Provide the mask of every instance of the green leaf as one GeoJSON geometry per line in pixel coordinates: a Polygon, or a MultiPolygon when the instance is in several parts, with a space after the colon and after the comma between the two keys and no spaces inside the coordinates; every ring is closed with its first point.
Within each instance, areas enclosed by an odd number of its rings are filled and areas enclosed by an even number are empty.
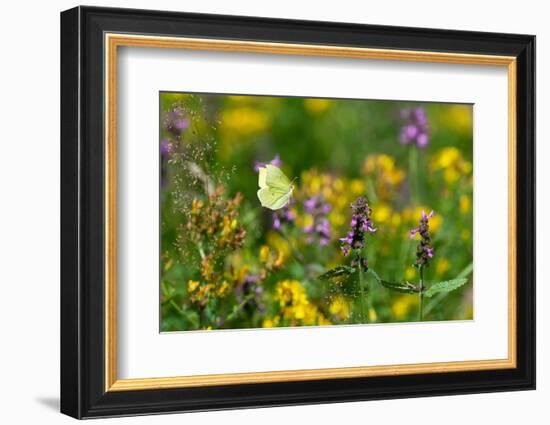
{"type": "Polygon", "coordinates": [[[469,281],[467,278],[461,278],[457,279],[435,283],[432,286],[424,292],[424,296],[428,297],[432,297],[434,295],[438,293],[445,292],[449,292],[455,290],[459,288],[469,281]]]}
{"type": "Polygon", "coordinates": [[[391,282],[381,279],[379,275],[372,269],[367,270],[374,276],[378,283],[386,288],[397,292],[413,294],[418,292],[418,288],[414,285],[409,282],[398,283],[396,282],[391,282]]]}
{"type": "Polygon", "coordinates": [[[328,280],[336,278],[345,277],[346,277],[354,273],[356,270],[355,268],[348,266],[338,266],[322,274],[318,277],[321,280],[328,280]]]}
{"type": "Polygon", "coordinates": [[[397,283],[380,280],[379,282],[380,284],[388,289],[398,292],[411,294],[418,293],[418,291],[417,287],[410,283],[409,282],[397,283]]]}

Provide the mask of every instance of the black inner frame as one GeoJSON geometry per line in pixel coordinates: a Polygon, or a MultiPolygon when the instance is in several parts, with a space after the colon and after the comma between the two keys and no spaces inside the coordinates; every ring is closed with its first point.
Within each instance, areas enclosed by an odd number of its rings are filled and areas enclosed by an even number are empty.
{"type": "Polygon", "coordinates": [[[535,389],[535,40],[535,36],[320,22],[121,9],[78,7],[61,13],[61,353],[61,412],[79,418],[282,405],[287,405],[535,389]],[[517,59],[517,365],[515,369],[321,380],[153,390],[104,392],[104,145],[104,36],[106,32],[342,46],[513,56],[517,59]]]}

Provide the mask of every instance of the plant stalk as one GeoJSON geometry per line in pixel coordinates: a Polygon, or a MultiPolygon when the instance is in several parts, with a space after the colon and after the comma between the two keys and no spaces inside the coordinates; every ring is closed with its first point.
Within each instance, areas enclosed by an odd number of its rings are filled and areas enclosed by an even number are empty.
{"type": "Polygon", "coordinates": [[[361,322],[364,323],[368,323],[369,321],[368,315],[369,313],[367,309],[367,313],[365,316],[365,302],[367,302],[367,308],[368,306],[368,299],[367,301],[368,294],[365,294],[363,283],[363,270],[361,262],[361,258],[359,257],[358,271],[358,275],[359,285],[361,296],[361,322]]]}
{"type": "Polygon", "coordinates": [[[424,267],[422,266],[420,267],[419,268],[420,279],[419,288],[419,321],[423,321],[423,293],[424,289],[423,274],[424,267]]]}

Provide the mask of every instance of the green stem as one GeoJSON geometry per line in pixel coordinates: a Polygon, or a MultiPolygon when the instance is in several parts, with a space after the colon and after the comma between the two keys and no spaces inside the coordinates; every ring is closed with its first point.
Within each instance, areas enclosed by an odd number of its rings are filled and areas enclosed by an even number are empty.
{"type": "Polygon", "coordinates": [[[183,310],[177,304],[173,299],[170,299],[170,305],[181,315],[185,316],[185,314],[183,310]]]}
{"type": "Polygon", "coordinates": [[[409,147],[409,166],[411,189],[411,197],[414,202],[418,202],[419,197],[418,164],[418,150],[414,144],[409,147]]]}
{"type": "Polygon", "coordinates": [[[367,302],[367,307],[368,309],[368,294],[365,294],[364,288],[363,285],[363,270],[361,262],[363,262],[362,261],[359,255],[358,258],[358,263],[359,261],[358,270],[358,275],[359,285],[361,296],[361,322],[364,323],[369,323],[368,316],[369,313],[367,309],[367,314],[365,316],[365,302],[367,302]]]}
{"type": "Polygon", "coordinates": [[[183,316],[189,321],[196,327],[198,327],[199,323],[193,318],[172,299],[170,299],[169,304],[182,316],[183,316]]]}
{"type": "Polygon", "coordinates": [[[197,247],[201,260],[204,260],[206,256],[201,244],[199,243],[198,242],[197,247]]]}
{"type": "Polygon", "coordinates": [[[247,295],[239,305],[234,308],[233,312],[230,313],[227,317],[227,321],[233,320],[234,318],[238,317],[244,308],[246,304],[254,298],[254,295],[247,295]]]}
{"type": "Polygon", "coordinates": [[[424,267],[420,265],[419,270],[420,277],[419,290],[419,321],[423,321],[423,290],[424,292],[423,271],[424,267]]]}

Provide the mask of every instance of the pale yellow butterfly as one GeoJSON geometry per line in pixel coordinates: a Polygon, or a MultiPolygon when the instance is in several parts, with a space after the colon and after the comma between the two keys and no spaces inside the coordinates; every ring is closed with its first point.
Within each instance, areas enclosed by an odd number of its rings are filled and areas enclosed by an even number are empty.
{"type": "Polygon", "coordinates": [[[257,193],[258,198],[262,206],[274,210],[282,208],[289,203],[294,187],[292,183],[280,169],[276,165],[268,164],[259,169],[259,176],[258,183],[260,188],[257,193]]]}

